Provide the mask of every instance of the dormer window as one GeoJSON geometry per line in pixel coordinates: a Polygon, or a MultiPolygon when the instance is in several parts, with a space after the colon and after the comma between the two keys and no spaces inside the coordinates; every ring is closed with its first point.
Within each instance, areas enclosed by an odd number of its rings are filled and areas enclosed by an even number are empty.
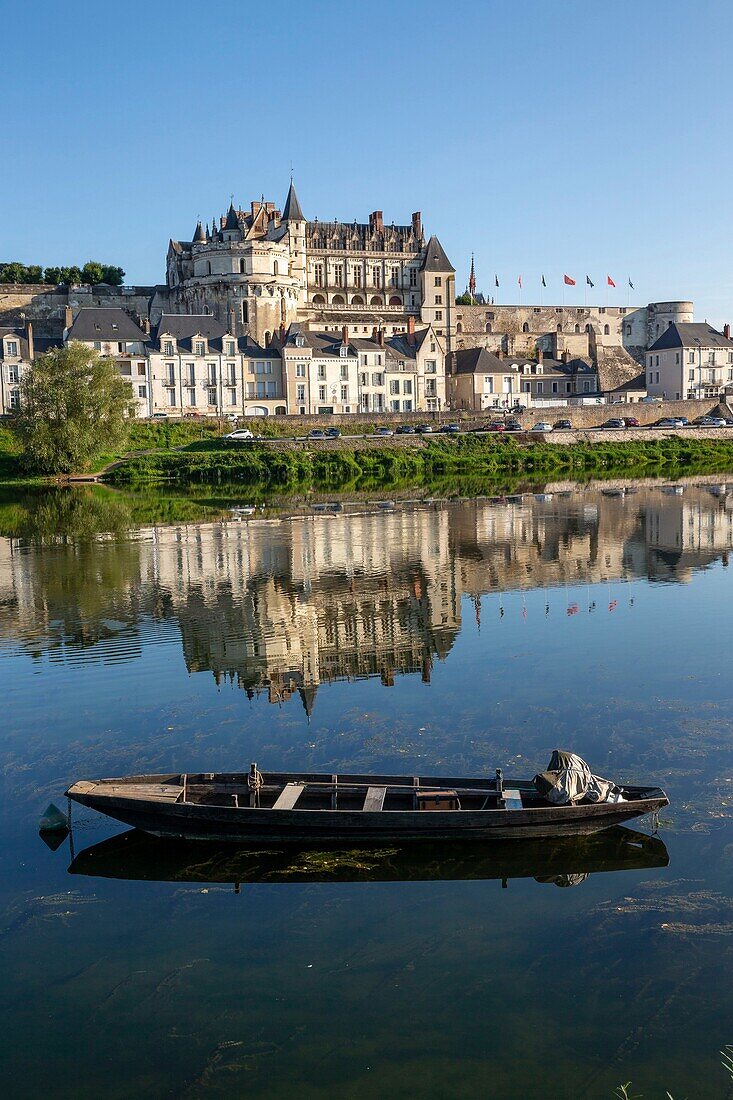
{"type": "Polygon", "coordinates": [[[10,357],[18,357],[18,344],[15,340],[10,340],[6,342],[6,354],[10,357]]]}
{"type": "Polygon", "coordinates": [[[295,338],[295,346],[300,348],[305,346],[305,342],[302,335],[298,334],[295,338]]]}
{"type": "Polygon", "coordinates": [[[205,355],[205,343],[202,341],[194,341],[194,355],[201,356],[205,355]]]}
{"type": "Polygon", "coordinates": [[[166,340],[163,344],[163,354],[166,356],[170,356],[174,354],[174,345],[172,341],[166,340]]]}
{"type": "Polygon", "coordinates": [[[348,357],[348,344],[341,344],[339,351],[340,357],[348,357]]]}

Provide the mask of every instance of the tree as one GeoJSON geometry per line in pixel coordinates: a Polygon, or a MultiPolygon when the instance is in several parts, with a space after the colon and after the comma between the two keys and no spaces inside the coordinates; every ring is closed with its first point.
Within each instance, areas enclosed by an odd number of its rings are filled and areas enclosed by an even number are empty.
{"type": "Polygon", "coordinates": [[[17,262],[9,262],[0,265],[0,282],[5,283],[26,283],[27,269],[26,265],[17,262]]]}
{"type": "Polygon", "coordinates": [[[103,267],[99,262],[93,261],[88,261],[84,266],[81,273],[81,280],[84,285],[95,285],[103,282],[103,267]]]}
{"type": "Polygon", "coordinates": [[[23,446],[23,465],[38,473],[67,473],[86,470],[100,454],[113,450],[125,441],[127,433],[126,418],[135,414],[131,383],[119,375],[113,362],[99,356],[98,352],[77,341],[73,341],[64,347],[50,350],[35,360],[21,381],[21,405],[16,421],[17,431],[23,446]]]}
{"type": "Polygon", "coordinates": [[[456,298],[456,304],[458,305],[467,306],[475,304],[473,297],[468,293],[463,293],[456,298]]]}
{"type": "Polygon", "coordinates": [[[112,265],[103,265],[102,268],[103,275],[102,280],[103,283],[114,286],[119,286],[123,283],[125,272],[121,267],[112,265]]]}

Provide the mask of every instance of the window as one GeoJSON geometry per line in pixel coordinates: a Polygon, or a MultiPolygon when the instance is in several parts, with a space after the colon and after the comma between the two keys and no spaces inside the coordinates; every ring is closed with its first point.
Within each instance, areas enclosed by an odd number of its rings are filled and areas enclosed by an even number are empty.
{"type": "Polygon", "coordinates": [[[326,400],[327,392],[327,387],[324,385],[320,385],[318,388],[319,401],[323,402],[326,400]]]}
{"type": "Polygon", "coordinates": [[[15,341],[8,341],[6,345],[7,349],[7,353],[8,357],[18,357],[18,343],[15,341]]]}
{"type": "Polygon", "coordinates": [[[170,341],[164,341],[163,346],[163,354],[167,356],[171,356],[175,354],[174,349],[174,344],[170,341]]]}
{"type": "Polygon", "coordinates": [[[442,312],[441,310],[437,310],[435,314],[435,318],[436,322],[441,322],[443,318],[442,312]]]}
{"type": "Polygon", "coordinates": [[[610,333],[610,328],[608,324],[604,324],[604,335],[609,335],[610,333]]]}
{"type": "Polygon", "coordinates": [[[403,382],[403,394],[412,394],[413,390],[412,385],[412,379],[405,379],[403,382]]]}
{"type": "Polygon", "coordinates": [[[12,410],[17,410],[21,407],[20,396],[20,391],[16,390],[11,390],[13,391],[9,391],[9,408],[12,410]]]}
{"type": "Polygon", "coordinates": [[[225,354],[232,357],[235,353],[235,345],[233,341],[225,341],[225,354]]]}
{"type": "Polygon", "coordinates": [[[360,288],[362,285],[362,271],[361,266],[358,265],[354,267],[353,276],[353,283],[356,288],[360,288]]]}
{"type": "Polygon", "coordinates": [[[590,393],[591,388],[590,383],[590,381],[584,381],[583,385],[583,389],[584,393],[590,393]]]}
{"type": "Polygon", "coordinates": [[[413,410],[413,403],[411,399],[405,399],[402,404],[403,410],[408,412],[413,410]]]}
{"type": "Polygon", "coordinates": [[[208,380],[210,384],[215,384],[217,379],[216,370],[216,363],[207,363],[207,372],[208,380]]]}
{"type": "Polygon", "coordinates": [[[340,287],[343,286],[343,264],[336,264],[334,267],[334,284],[340,287]]]}
{"type": "Polygon", "coordinates": [[[196,406],[196,394],[194,389],[188,389],[188,402],[189,406],[196,406]]]}
{"type": "Polygon", "coordinates": [[[340,367],[340,376],[341,380],[348,380],[348,364],[342,364],[340,367]]]}
{"type": "Polygon", "coordinates": [[[538,381],[536,384],[536,390],[537,394],[539,394],[543,393],[544,386],[543,381],[538,381]]]}
{"type": "Polygon", "coordinates": [[[236,388],[231,388],[227,390],[228,398],[228,405],[236,405],[236,388]]]}
{"type": "Polygon", "coordinates": [[[552,382],[552,393],[556,394],[557,392],[558,394],[558,383],[556,382],[552,382]]]}
{"type": "Polygon", "coordinates": [[[297,363],[295,373],[296,377],[300,377],[304,378],[306,375],[306,367],[304,363],[297,363]]]}
{"type": "Polygon", "coordinates": [[[693,382],[694,382],[695,376],[695,372],[694,368],[688,370],[688,381],[693,382]]]}
{"type": "Polygon", "coordinates": [[[525,321],[522,326],[522,332],[524,333],[528,333],[529,331],[529,324],[525,321]]]}
{"type": "Polygon", "coordinates": [[[391,400],[390,407],[391,411],[395,412],[399,412],[400,408],[400,404],[399,400],[391,400]]]}
{"type": "Polygon", "coordinates": [[[341,402],[347,402],[349,399],[349,394],[348,385],[341,385],[340,390],[340,398],[341,402]]]}
{"type": "Polygon", "coordinates": [[[493,378],[490,376],[484,376],[484,393],[493,393],[493,378]]]}
{"type": "Polygon", "coordinates": [[[277,260],[273,260],[273,272],[276,277],[279,273],[279,265],[277,260]]]}
{"type": "Polygon", "coordinates": [[[391,270],[391,285],[394,287],[400,287],[399,268],[395,266],[391,270]]]}
{"type": "Polygon", "coordinates": [[[399,380],[390,380],[389,385],[389,391],[391,395],[399,394],[400,388],[399,384],[399,380]]]}
{"type": "Polygon", "coordinates": [[[659,366],[659,356],[658,353],[655,357],[655,366],[659,366]]]}
{"type": "Polygon", "coordinates": [[[305,390],[306,388],[304,384],[298,384],[296,387],[296,399],[299,403],[305,401],[305,390]]]}
{"type": "Polygon", "coordinates": [[[170,389],[167,394],[167,401],[169,406],[175,406],[176,402],[176,398],[175,389],[170,389]]]}
{"type": "Polygon", "coordinates": [[[184,365],[185,377],[186,383],[189,385],[195,385],[195,368],[194,363],[190,362],[184,365]]]}
{"type": "Polygon", "coordinates": [[[434,281],[434,287],[438,287],[442,286],[442,280],[441,276],[435,276],[434,281]]]}
{"type": "Polygon", "coordinates": [[[492,326],[490,322],[487,322],[485,326],[485,333],[487,334],[491,334],[492,330],[492,326]]]}
{"type": "Polygon", "coordinates": [[[409,268],[409,286],[412,288],[416,287],[417,283],[417,270],[414,268],[409,268]]]}
{"type": "Polygon", "coordinates": [[[680,353],[676,351],[675,356],[675,363],[678,364],[680,363],[680,353]]]}
{"type": "Polygon", "coordinates": [[[425,363],[425,373],[430,374],[436,373],[436,362],[432,360],[427,360],[425,363]]]}
{"type": "Polygon", "coordinates": [[[314,281],[316,286],[321,287],[324,285],[323,280],[323,263],[316,263],[314,269],[314,281]]]}
{"type": "Polygon", "coordinates": [[[381,287],[381,268],[376,266],[373,269],[373,285],[378,288],[381,287]]]}
{"type": "Polygon", "coordinates": [[[368,386],[368,373],[360,373],[359,378],[359,384],[362,386],[368,386]]]}
{"type": "Polygon", "coordinates": [[[166,383],[171,385],[175,383],[175,363],[165,363],[165,377],[166,383]]]}
{"type": "Polygon", "coordinates": [[[196,341],[194,345],[194,354],[198,356],[203,356],[205,353],[205,346],[204,342],[200,341],[196,341]]]}
{"type": "Polygon", "coordinates": [[[239,273],[241,274],[245,274],[246,272],[246,266],[245,261],[244,259],[240,259],[239,264],[239,273]]]}
{"type": "Polygon", "coordinates": [[[371,377],[371,385],[377,387],[381,387],[384,383],[384,378],[382,374],[378,372],[374,372],[371,377]]]}
{"type": "Polygon", "coordinates": [[[531,392],[531,384],[529,381],[525,381],[524,383],[523,381],[523,388],[524,392],[529,393],[531,392]]]}
{"type": "Polygon", "coordinates": [[[317,376],[319,380],[326,380],[326,366],[323,364],[319,364],[317,370],[317,376]]]}
{"type": "Polygon", "coordinates": [[[277,396],[277,386],[275,380],[266,380],[266,396],[269,398],[273,398],[277,396]]]}
{"type": "Polygon", "coordinates": [[[438,305],[442,305],[442,295],[435,295],[435,304],[438,305]]]}
{"type": "Polygon", "coordinates": [[[235,384],[236,380],[236,368],[235,363],[231,362],[227,364],[227,380],[229,384],[235,384]]]}
{"type": "Polygon", "coordinates": [[[255,396],[255,382],[248,382],[246,385],[246,395],[248,399],[253,399],[255,396]]]}
{"type": "Polygon", "coordinates": [[[242,319],[242,323],[247,324],[248,322],[248,301],[243,301],[241,305],[242,319]]]}
{"type": "Polygon", "coordinates": [[[263,399],[266,395],[265,380],[257,380],[256,385],[256,394],[258,399],[263,399]]]}
{"type": "Polygon", "coordinates": [[[690,351],[688,355],[688,363],[693,364],[694,364],[695,360],[695,357],[694,352],[690,351]]]}

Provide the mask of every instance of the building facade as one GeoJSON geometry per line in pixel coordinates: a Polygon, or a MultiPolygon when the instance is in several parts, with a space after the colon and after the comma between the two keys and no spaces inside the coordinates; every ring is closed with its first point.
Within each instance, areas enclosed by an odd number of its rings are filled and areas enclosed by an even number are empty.
{"type": "Polygon", "coordinates": [[[722,333],[703,323],[676,324],[672,322],[646,354],[646,386],[649,395],[674,400],[700,398],[725,399],[727,391],[733,390],[733,341],[730,337],[730,328],[727,324],[722,333]]]}

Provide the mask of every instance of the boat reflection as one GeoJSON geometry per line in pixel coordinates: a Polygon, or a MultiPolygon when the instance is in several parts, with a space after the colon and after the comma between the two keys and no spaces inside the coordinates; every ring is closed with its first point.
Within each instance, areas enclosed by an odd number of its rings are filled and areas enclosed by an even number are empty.
{"type": "Polygon", "coordinates": [[[531,878],[563,887],[578,885],[593,873],[667,867],[670,858],[662,839],[619,826],[587,837],[487,842],[470,841],[357,848],[334,848],[273,845],[263,848],[161,839],[132,829],[82,850],[71,862],[69,874],[115,879],[160,882],[231,883],[237,892],[241,883],[308,883],[479,880],[499,879],[505,887],[512,878],[531,878]]]}

